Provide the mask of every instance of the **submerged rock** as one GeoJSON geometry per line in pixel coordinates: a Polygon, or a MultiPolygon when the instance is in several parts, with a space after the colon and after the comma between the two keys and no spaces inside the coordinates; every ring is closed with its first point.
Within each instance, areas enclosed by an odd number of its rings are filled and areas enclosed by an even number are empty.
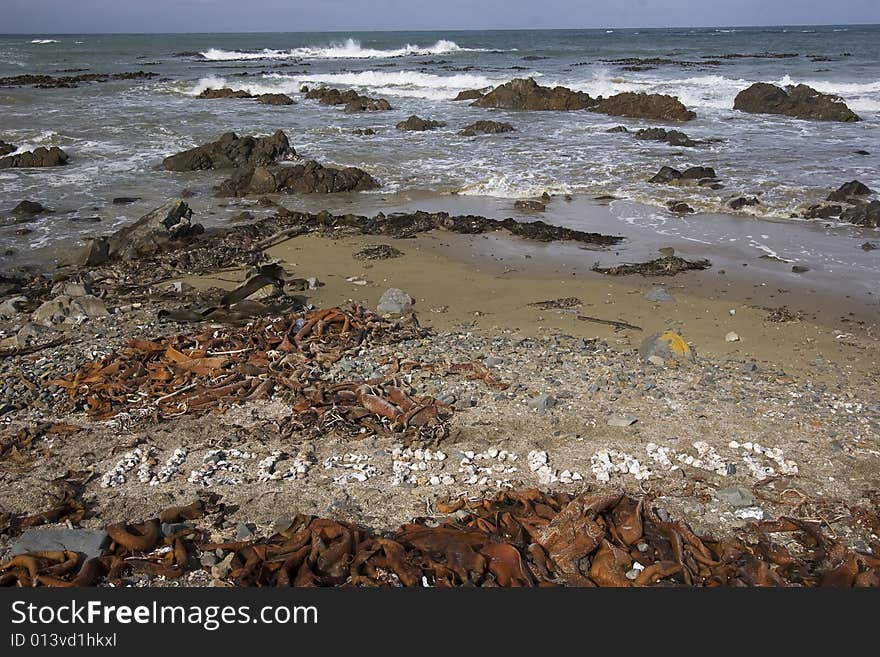
{"type": "Polygon", "coordinates": [[[40,214],[46,212],[47,210],[41,203],[28,200],[23,200],[12,209],[11,213],[15,215],[31,215],[40,214]]]}
{"type": "Polygon", "coordinates": [[[256,98],[258,103],[270,105],[281,106],[293,105],[296,103],[288,95],[281,93],[267,93],[256,96],[256,98]]]}
{"type": "Polygon", "coordinates": [[[697,181],[706,180],[716,180],[717,176],[713,167],[691,167],[683,171],[678,170],[668,166],[664,166],[647,182],[654,183],[660,183],[673,184],[679,182],[697,181]]]}
{"type": "Polygon", "coordinates": [[[51,148],[39,147],[35,150],[8,156],[0,158],[0,169],[13,168],[50,167],[67,164],[69,157],[61,148],[52,146],[51,148]]]}
{"type": "Polygon", "coordinates": [[[663,141],[673,146],[682,147],[693,147],[699,143],[689,138],[685,133],[675,130],[666,130],[662,128],[650,128],[637,131],[636,138],[642,140],[663,141]]]}
{"type": "Polygon", "coordinates": [[[423,119],[415,115],[411,115],[407,119],[396,124],[396,129],[403,131],[427,131],[448,125],[444,122],[427,119],[423,119]]]}
{"type": "Polygon", "coordinates": [[[748,197],[740,196],[729,201],[728,206],[734,210],[739,210],[746,206],[755,206],[760,204],[760,200],[756,196],[748,197]]]}
{"type": "Polygon", "coordinates": [[[381,186],[372,176],[359,168],[351,167],[340,169],[324,166],[313,160],[304,163],[288,166],[264,167],[246,167],[238,169],[218,187],[218,196],[244,196],[250,194],[265,194],[282,192],[299,193],[331,193],[374,190],[381,186]]]}
{"type": "Polygon", "coordinates": [[[558,86],[554,88],[539,86],[532,77],[525,79],[515,79],[505,84],[500,85],[474,102],[472,106],[487,108],[498,108],[519,110],[564,111],[586,109],[594,106],[599,102],[586,93],[574,91],[565,87],[558,86]]]}
{"type": "Polygon", "coordinates": [[[163,160],[163,167],[170,171],[188,171],[233,168],[248,166],[266,166],[296,154],[295,149],[291,146],[285,133],[279,129],[273,135],[265,137],[255,137],[251,136],[239,137],[233,132],[226,133],[217,140],[167,157],[163,160]]]}
{"type": "Polygon", "coordinates": [[[0,140],[0,157],[5,156],[17,150],[17,147],[14,145],[0,140]]]}
{"type": "Polygon", "coordinates": [[[855,225],[874,228],[880,227],[880,201],[874,200],[868,203],[860,203],[850,208],[843,211],[840,215],[841,220],[855,225]]]}
{"type": "Polygon", "coordinates": [[[196,98],[201,99],[242,99],[253,98],[253,96],[248,92],[244,90],[234,90],[230,88],[223,88],[217,89],[209,88],[202,91],[196,98]]]}
{"type": "Polygon", "coordinates": [[[546,209],[545,203],[534,200],[519,200],[514,203],[514,207],[519,210],[529,212],[544,212],[546,209]]]}
{"type": "Polygon", "coordinates": [[[695,213],[695,210],[691,206],[686,203],[682,201],[676,201],[672,200],[667,202],[667,208],[673,213],[682,215],[695,213]]]}
{"type": "Polygon", "coordinates": [[[474,136],[478,134],[497,134],[515,131],[515,129],[511,123],[501,122],[486,120],[480,120],[463,128],[458,134],[461,136],[474,136]]]}
{"type": "Polygon", "coordinates": [[[821,93],[806,85],[801,84],[794,86],[781,87],[766,83],[756,83],[736,95],[734,109],[750,113],[779,114],[803,119],[848,122],[861,121],[860,117],[850,110],[839,96],[821,93]]]}
{"type": "Polygon", "coordinates": [[[341,91],[335,88],[321,87],[305,91],[306,98],[316,100],[325,105],[345,105],[344,112],[349,113],[372,111],[385,111],[393,109],[386,99],[376,99],[361,95],[353,90],[341,91]]]}
{"type": "Polygon", "coordinates": [[[686,108],[676,97],[667,95],[625,92],[599,101],[592,109],[597,112],[610,115],[670,121],[688,121],[696,118],[696,113],[686,108]]]}

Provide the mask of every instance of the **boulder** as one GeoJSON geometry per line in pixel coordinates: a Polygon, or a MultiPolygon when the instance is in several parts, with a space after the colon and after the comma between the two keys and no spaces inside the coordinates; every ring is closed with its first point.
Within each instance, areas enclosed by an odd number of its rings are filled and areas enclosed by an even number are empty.
{"type": "Polygon", "coordinates": [[[208,88],[201,92],[196,98],[201,99],[240,99],[253,98],[253,96],[248,92],[244,90],[234,90],[230,88],[224,88],[216,89],[208,88]]]}
{"type": "Polygon", "coordinates": [[[843,207],[838,204],[829,204],[819,203],[811,206],[804,212],[803,217],[811,219],[826,219],[839,217],[843,211],[843,207]]]}
{"type": "Polygon", "coordinates": [[[58,166],[66,164],[69,158],[67,154],[60,148],[54,146],[50,148],[40,147],[32,151],[21,153],[0,158],[0,169],[13,168],[48,167],[58,166]]]}
{"type": "Polygon", "coordinates": [[[690,214],[694,213],[695,211],[692,207],[683,201],[678,201],[672,200],[667,202],[667,208],[672,212],[679,215],[690,214]]]}
{"type": "Polygon", "coordinates": [[[746,206],[755,206],[760,204],[759,200],[756,196],[748,197],[740,196],[729,201],[728,206],[734,210],[739,210],[746,206]]]}
{"type": "Polygon", "coordinates": [[[593,110],[597,112],[610,115],[669,121],[688,121],[696,117],[695,112],[687,109],[676,97],[667,95],[626,92],[600,100],[593,110]]]}
{"type": "Polygon", "coordinates": [[[20,216],[25,215],[34,215],[43,213],[48,210],[38,202],[27,200],[22,200],[11,212],[12,214],[20,216]]]}
{"type": "Polygon", "coordinates": [[[413,307],[415,300],[402,290],[397,288],[388,288],[382,295],[377,306],[377,312],[380,314],[402,314],[408,311],[413,307]]]}
{"type": "Polygon", "coordinates": [[[218,187],[218,196],[244,196],[250,194],[265,194],[282,192],[297,193],[331,193],[374,190],[380,187],[379,183],[367,173],[355,167],[349,167],[341,169],[326,167],[315,161],[311,160],[303,163],[290,166],[262,167],[247,167],[236,170],[233,175],[218,187]]]}
{"type": "Polygon", "coordinates": [[[17,147],[12,144],[0,140],[0,157],[5,156],[17,150],[17,147]]]}
{"type": "Polygon", "coordinates": [[[103,530],[96,530],[61,528],[38,527],[27,529],[10,544],[10,556],[39,552],[46,552],[63,550],[75,552],[80,556],[82,561],[92,558],[102,556],[103,551],[110,543],[109,535],[103,530]]]}
{"type": "Polygon", "coordinates": [[[363,136],[371,136],[377,134],[375,130],[371,128],[359,129],[361,128],[352,130],[352,134],[363,136]]]}
{"type": "Polygon", "coordinates": [[[295,149],[291,146],[285,133],[279,129],[273,135],[265,137],[255,137],[251,136],[239,137],[233,132],[226,133],[217,140],[167,157],[163,160],[163,167],[170,171],[187,171],[234,168],[249,166],[266,166],[295,155],[295,149]]]}
{"type": "Polygon", "coordinates": [[[144,255],[151,255],[166,249],[173,244],[185,241],[204,232],[203,225],[191,222],[192,211],[186,203],[180,200],[170,201],[145,215],[133,224],[118,231],[110,237],[108,247],[108,257],[113,258],[131,258],[144,255]]]}
{"type": "Polygon", "coordinates": [[[519,200],[514,203],[514,207],[518,210],[529,212],[544,212],[546,209],[545,203],[534,200],[519,200]]]}
{"type": "Polygon", "coordinates": [[[423,119],[415,115],[411,115],[407,119],[396,124],[396,129],[403,131],[425,131],[432,130],[436,128],[443,127],[447,125],[445,122],[441,122],[428,119],[423,119]]]}
{"type": "Polygon", "coordinates": [[[123,196],[121,197],[115,197],[111,200],[113,205],[125,205],[134,203],[142,199],[139,197],[127,197],[123,196]]]}
{"type": "Polygon", "coordinates": [[[345,104],[344,113],[351,113],[385,111],[393,109],[388,101],[384,99],[376,99],[364,96],[359,97],[345,104]]]}
{"type": "Polygon", "coordinates": [[[333,105],[345,105],[344,112],[353,113],[369,111],[385,111],[393,109],[388,101],[383,99],[376,99],[360,95],[354,90],[341,91],[335,88],[322,87],[305,91],[307,99],[319,100],[320,104],[333,105]]]}
{"type": "Polygon", "coordinates": [[[865,196],[873,194],[871,189],[859,181],[853,180],[842,185],[836,190],[830,193],[826,200],[833,202],[845,202],[851,200],[851,197],[865,196]]]}
{"type": "Polygon", "coordinates": [[[840,215],[841,220],[852,224],[865,227],[876,228],[880,227],[880,201],[874,200],[867,203],[860,203],[843,211],[840,215]]]}
{"type": "Polygon", "coordinates": [[[661,332],[648,337],[642,342],[639,348],[639,354],[641,359],[660,366],[676,361],[681,362],[694,361],[695,357],[693,351],[680,335],[672,331],[661,332]]]}
{"type": "Polygon", "coordinates": [[[693,147],[699,143],[691,139],[683,132],[675,130],[668,130],[661,128],[650,128],[637,131],[636,138],[642,140],[662,141],[667,143],[672,146],[681,147],[693,147]]]}
{"type": "Polygon", "coordinates": [[[466,90],[459,92],[457,96],[452,101],[478,100],[484,96],[484,92],[479,90],[473,89],[471,90],[466,90]]]}
{"type": "Polygon", "coordinates": [[[31,319],[35,324],[48,327],[61,323],[77,323],[87,319],[110,316],[102,299],[91,295],[72,297],[65,295],[60,295],[43,303],[32,313],[31,319]]]}
{"type": "Polygon", "coordinates": [[[496,134],[510,132],[515,130],[512,124],[504,122],[500,122],[487,120],[480,120],[463,128],[458,134],[461,136],[474,136],[478,134],[496,134]]]}
{"type": "Polygon", "coordinates": [[[85,246],[75,251],[70,255],[61,259],[62,264],[69,265],[87,267],[96,267],[105,263],[110,259],[109,252],[109,239],[106,237],[97,237],[95,238],[87,238],[85,246]]]}
{"type": "Polygon", "coordinates": [[[713,180],[717,178],[715,170],[710,167],[691,167],[682,172],[674,168],[668,166],[664,166],[647,182],[654,183],[659,183],[674,184],[680,182],[707,180],[713,180]]]}
{"type": "Polygon", "coordinates": [[[781,87],[766,83],[755,83],[738,94],[735,99],[734,109],[750,113],[778,114],[803,119],[848,122],[861,121],[860,117],[850,110],[839,96],[821,93],[806,85],[801,84],[794,86],[781,87]]]}
{"type": "Polygon", "coordinates": [[[472,106],[487,108],[497,108],[518,110],[565,111],[585,109],[595,106],[599,102],[591,97],[587,93],[574,91],[564,87],[558,86],[554,88],[544,87],[537,84],[533,78],[516,79],[497,87],[474,102],[472,106]]]}
{"type": "Polygon", "coordinates": [[[281,93],[267,93],[256,96],[257,102],[263,104],[280,106],[293,105],[296,103],[288,95],[281,93]]]}
{"type": "Polygon", "coordinates": [[[628,133],[629,129],[627,127],[620,125],[608,129],[604,132],[609,133],[628,133]]]}

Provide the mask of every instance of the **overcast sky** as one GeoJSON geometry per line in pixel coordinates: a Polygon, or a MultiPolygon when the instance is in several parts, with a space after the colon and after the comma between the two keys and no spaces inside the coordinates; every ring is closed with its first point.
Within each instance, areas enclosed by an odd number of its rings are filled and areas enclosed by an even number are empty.
{"type": "Polygon", "coordinates": [[[636,27],[880,23],[880,0],[661,0],[249,0],[0,0],[0,33],[163,32],[192,32],[417,30],[636,27]]]}

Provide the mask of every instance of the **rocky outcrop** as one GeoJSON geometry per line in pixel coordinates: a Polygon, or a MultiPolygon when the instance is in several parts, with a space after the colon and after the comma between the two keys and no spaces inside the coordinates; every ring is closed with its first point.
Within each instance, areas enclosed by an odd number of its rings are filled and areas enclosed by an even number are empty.
{"type": "Polygon", "coordinates": [[[533,78],[516,79],[497,87],[474,102],[472,106],[487,108],[497,108],[517,110],[562,111],[578,110],[590,108],[596,105],[598,101],[583,92],[579,92],[560,86],[554,88],[544,87],[537,84],[533,78]]]}
{"type": "Polygon", "coordinates": [[[689,138],[685,133],[675,130],[668,130],[660,128],[639,129],[636,134],[636,138],[642,140],[662,141],[667,143],[672,146],[681,147],[692,147],[697,146],[698,142],[689,138]]]}
{"type": "Polygon", "coordinates": [[[497,134],[511,132],[515,130],[512,124],[504,122],[491,121],[487,120],[480,120],[463,128],[458,134],[461,136],[474,136],[478,134],[497,134]]]}
{"type": "Polygon", "coordinates": [[[244,90],[234,90],[230,88],[225,88],[215,89],[209,88],[202,91],[196,98],[201,99],[248,99],[253,97],[250,93],[244,90]]]}
{"type": "Polygon", "coordinates": [[[867,196],[873,194],[872,190],[858,180],[854,180],[844,184],[839,188],[829,194],[826,200],[832,202],[846,202],[856,200],[861,196],[867,196]]]}
{"type": "Polygon", "coordinates": [[[55,77],[47,75],[39,75],[27,74],[0,78],[0,87],[32,86],[40,88],[73,88],[84,82],[107,82],[113,80],[132,80],[157,78],[159,74],[152,72],[147,72],[141,71],[107,74],[109,73],[90,73],[73,76],[67,76],[55,77]]]}
{"type": "Polygon", "coordinates": [[[187,171],[264,166],[276,163],[282,159],[294,156],[296,151],[289,143],[287,135],[279,129],[273,135],[265,137],[255,137],[251,136],[239,137],[233,132],[226,133],[217,140],[167,157],[163,160],[163,167],[170,171],[187,171]]]}
{"type": "Polygon", "coordinates": [[[658,183],[673,184],[681,182],[687,182],[707,180],[717,180],[716,171],[711,167],[691,167],[683,171],[678,170],[668,166],[664,166],[647,182],[654,183],[658,183]]]}
{"type": "Polygon", "coordinates": [[[392,110],[392,106],[386,99],[376,99],[361,95],[353,90],[341,91],[335,88],[321,87],[306,91],[306,98],[316,100],[325,105],[345,105],[344,112],[350,113],[392,110]]]}
{"type": "Polygon", "coordinates": [[[865,227],[876,228],[880,227],[880,201],[875,200],[865,203],[859,203],[854,206],[843,211],[840,216],[841,220],[852,224],[865,227]]]}
{"type": "Polygon", "coordinates": [[[68,155],[60,148],[54,146],[50,148],[40,147],[32,151],[21,153],[0,158],[0,169],[15,168],[46,167],[60,166],[66,164],[68,160],[68,155]]]}
{"type": "Polygon", "coordinates": [[[810,87],[802,84],[794,86],[781,87],[766,83],[755,83],[738,94],[735,99],[734,109],[750,113],[778,114],[802,119],[847,122],[861,121],[860,117],[850,110],[839,96],[821,93],[810,87]]]}
{"type": "Polygon", "coordinates": [[[14,145],[0,140],[0,157],[5,156],[13,152],[18,149],[14,145]]]}
{"type": "Polygon", "coordinates": [[[428,119],[423,119],[415,115],[411,115],[407,119],[396,124],[396,129],[403,131],[426,131],[447,126],[445,122],[436,121],[428,119]]]}
{"type": "Polygon", "coordinates": [[[284,192],[305,194],[316,193],[330,193],[360,191],[366,191],[379,188],[379,183],[367,173],[355,167],[349,167],[341,169],[326,167],[315,161],[308,161],[301,164],[289,166],[263,167],[248,167],[236,170],[233,175],[219,186],[217,192],[219,196],[243,196],[251,194],[264,194],[284,192]]]}
{"type": "Polygon", "coordinates": [[[473,89],[471,90],[465,90],[460,92],[452,101],[478,100],[484,96],[484,92],[479,90],[473,89]]]}
{"type": "Polygon", "coordinates": [[[108,257],[113,258],[130,258],[155,254],[205,232],[202,225],[191,221],[193,212],[186,203],[179,200],[169,202],[147,214],[133,224],[122,229],[110,236],[108,246],[108,257]]]}
{"type": "Polygon", "coordinates": [[[626,92],[600,100],[593,110],[600,113],[616,116],[622,116],[667,121],[688,121],[696,117],[696,113],[686,108],[676,97],[667,95],[626,92]]]}
{"type": "Polygon", "coordinates": [[[278,106],[286,106],[295,104],[295,101],[285,94],[281,93],[267,93],[256,96],[257,102],[263,104],[278,106]]]}

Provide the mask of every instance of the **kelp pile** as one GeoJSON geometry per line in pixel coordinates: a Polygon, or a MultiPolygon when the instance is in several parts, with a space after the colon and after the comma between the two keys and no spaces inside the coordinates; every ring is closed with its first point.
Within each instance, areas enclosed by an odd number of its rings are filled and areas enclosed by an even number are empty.
{"type": "Polygon", "coordinates": [[[695,270],[704,270],[710,267],[711,263],[704,259],[692,261],[673,255],[668,255],[644,263],[624,264],[607,267],[594,266],[592,270],[606,275],[617,276],[639,274],[646,277],[651,276],[673,276],[683,272],[695,270]]]}
{"type": "Polygon", "coordinates": [[[123,349],[104,358],[84,364],[79,370],[49,383],[67,389],[72,403],[84,400],[87,413],[95,419],[109,419],[124,410],[151,410],[164,417],[221,409],[248,401],[266,399],[277,391],[291,394],[294,414],[290,422],[295,429],[343,424],[351,434],[364,434],[386,429],[436,438],[444,436],[452,409],[432,398],[411,395],[394,385],[394,372],[383,378],[332,384],[323,380],[323,368],[368,344],[384,344],[424,336],[424,330],[384,319],[357,305],[259,320],[243,328],[207,328],[198,332],[154,340],[134,338],[123,349]]]}
{"type": "Polygon", "coordinates": [[[158,518],[137,524],[120,523],[106,528],[112,540],[105,556],[90,559],[78,571],[74,554],[63,552],[18,555],[0,567],[0,584],[10,586],[78,586],[119,583],[133,572],[175,578],[190,570],[202,568],[195,557],[207,551],[224,553],[223,572],[211,571],[233,586],[330,587],[415,587],[422,586],[537,587],[560,586],[591,587],[742,587],[791,586],[880,587],[880,557],[851,551],[822,532],[820,524],[788,517],[751,524],[741,536],[716,539],[697,536],[684,522],[672,520],[647,502],[613,490],[600,490],[575,496],[565,493],[546,494],[534,489],[502,492],[492,499],[440,501],[436,506],[438,512],[455,514],[442,522],[422,518],[384,535],[351,523],[297,514],[288,528],[264,539],[215,543],[204,541],[205,532],[188,526],[163,536],[160,524],[200,518],[216,500],[167,509],[158,518]]]}

